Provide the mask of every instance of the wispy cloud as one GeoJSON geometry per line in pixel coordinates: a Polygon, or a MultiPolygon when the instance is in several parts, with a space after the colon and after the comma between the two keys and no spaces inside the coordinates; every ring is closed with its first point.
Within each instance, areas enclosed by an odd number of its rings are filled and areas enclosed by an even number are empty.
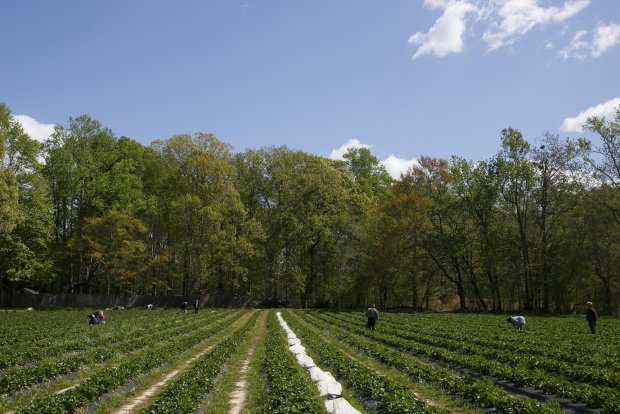
{"type": "Polygon", "coordinates": [[[570,44],[559,52],[560,56],[566,60],[572,58],[582,60],[588,58],[598,58],[610,49],[620,42],[620,24],[611,23],[606,25],[601,24],[593,31],[592,36],[588,39],[588,32],[583,30],[576,32],[570,44]]]}
{"type": "Polygon", "coordinates": [[[472,4],[466,1],[454,1],[426,0],[424,4],[430,8],[443,8],[443,13],[427,33],[417,32],[410,37],[408,42],[412,44],[420,45],[413,56],[414,59],[426,54],[442,57],[452,53],[459,53],[463,48],[463,37],[466,30],[466,19],[467,15],[477,10],[472,4]]]}
{"type": "Polygon", "coordinates": [[[26,133],[32,138],[40,142],[42,142],[49,138],[54,131],[55,124],[48,124],[42,123],[31,117],[27,115],[15,115],[14,118],[19,121],[23,128],[26,133]]]}
{"type": "Polygon", "coordinates": [[[613,119],[616,108],[620,107],[620,97],[618,97],[588,108],[578,114],[577,116],[565,118],[560,128],[562,131],[569,132],[583,132],[583,126],[589,117],[596,117],[608,119],[613,119]]]}
{"type": "Polygon", "coordinates": [[[598,27],[595,31],[593,45],[592,56],[596,58],[606,52],[606,51],[620,42],[620,24],[610,24],[608,25],[602,25],[598,27]]]}
{"type": "Polygon", "coordinates": [[[501,47],[513,44],[516,40],[530,31],[535,27],[564,21],[580,12],[590,4],[592,0],[573,0],[567,1],[560,7],[543,7],[538,4],[538,0],[502,0],[498,8],[490,13],[494,17],[500,19],[492,22],[489,29],[483,33],[482,40],[486,42],[490,51],[496,50],[501,47]]]}
{"type": "MultiPolygon", "coordinates": [[[[400,175],[406,173],[411,166],[417,164],[417,159],[402,159],[392,154],[384,160],[380,162],[385,168],[388,173],[394,178],[399,179],[400,175]]],[[[344,160],[343,155],[351,148],[371,148],[373,145],[361,143],[358,139],[351,139],[338,148],[332,150],[329,156],[332,159],[344,160]]]]}
{"type": "MultiPolygon", "coordinates": [[[[426,54],[442,57],[454,53],[460,53],[464,48],[467,34],[473,31],[476,26],[482,26],[481,40],[486,43],[489,51],[494,51],[505,46],[510,46],[537,26],[542,27],[549,24],[562,22],[579,13],[589,5],[592,0],[568,0],[557,6],[544,7],[539,4],[539,0],[424,0],[424,6],[430,9],[439,9],[444,12],[427,32],[416,32],[408,39],[409,43],[419,46],[412,58],[416,59],[426,54]]],[[[612,34],[608,33],[605,39],[612,39],[612,34]]]]}

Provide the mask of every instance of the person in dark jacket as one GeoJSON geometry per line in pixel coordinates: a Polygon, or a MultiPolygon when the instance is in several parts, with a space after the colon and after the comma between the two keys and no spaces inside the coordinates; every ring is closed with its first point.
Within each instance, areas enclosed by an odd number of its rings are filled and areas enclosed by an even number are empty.
{"type": "Polygon", "coordinates": [[[366,327],[368,329],[374,330],[376,322],[379,316],[379,313],[374,304],[372,304],[370,308],[369,307],[365,313],[365,314],[367,318],[367,322],[366,327]]]}
{"type": "Polygon", "coordinates": [[[199,301],[197,300],[195,300],[194,307],[195,313],[196,315],[199,311],[199,301]]]}
{"type": "Polygon", "coordinates": [[[586,319],[588,322],[589,327],[592,334],[595,335],[596,333],[597,322],[598,316],[596,309],[594,307],[592,302],[587,302],[586,305],[587,310],[586,313],[586,319]]]}

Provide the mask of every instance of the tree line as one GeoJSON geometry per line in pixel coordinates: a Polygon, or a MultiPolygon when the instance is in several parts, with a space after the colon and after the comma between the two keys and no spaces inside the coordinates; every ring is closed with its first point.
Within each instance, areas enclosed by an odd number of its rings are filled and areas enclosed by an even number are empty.
{"type": "Polygon", "coordinates": [[[311,306],[354,307],[374,302],[381,307],[407,306],[420,309],[445,306],[453,308],[502,311],[508,309],[566,311],[587,300],[596,301],[605,313],[617,309],[620,286],[620,107],[612,120],[590,118],[584,128],[595,133],[597,140],[563,140],[549,132],[530,144],[516,128],[501,131],[499,151],[489,159],[473,161],[455,156],[447,160],[423,156],[398,179],[392,179],[377,158],[367,148],[350,148],[341,162],[284,147],[268,147],[235,153],[232,147],[208,133],[182,134],[145,146],[127,137],[119,137],[88,115],[71,118],[42,143],[29,138],[6,105],[0,105],[0,287],[6,292],[26,287],[46,292],[130,294],[190,294],[205,290],[252,296],[311,306]]]}

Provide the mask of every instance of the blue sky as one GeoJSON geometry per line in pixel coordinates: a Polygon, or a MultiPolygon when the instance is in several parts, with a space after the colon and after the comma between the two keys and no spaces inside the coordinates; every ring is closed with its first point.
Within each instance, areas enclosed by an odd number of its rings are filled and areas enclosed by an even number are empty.
{"type": "Polygon", "coordinates": [[[53,124],[65,124],[69,117],[88,114],[116,132],[148,145],[152,140],[186,132],[207,131],[240,150],[280,144],[320,155],[337,157],[344,145],[367,145],[395,174],[420,155],[439,157],[462,156],[476,161],[496,154],[501,130],[509,126],[520,129],[532,143],[547,131],[575,137],[587,115],[609,116],[620,101],[620,0],[472,0],[206,1],[50,1],[5,0],[0,17],[0,38],[4,39],[0,62],[0,102],[6,103],[31,134],[41,139],[53,124]]]}

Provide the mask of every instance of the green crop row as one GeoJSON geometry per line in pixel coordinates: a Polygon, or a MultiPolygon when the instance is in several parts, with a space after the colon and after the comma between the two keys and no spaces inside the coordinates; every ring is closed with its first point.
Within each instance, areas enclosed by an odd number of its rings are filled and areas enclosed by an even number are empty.
{"type": "MultiPolygon", "coordinates": [[[[388,365],[407,373],[414,380],[421,380],[445,389],[449,393],[470,401],[482,407],[495,408],[500,412],[507,413],[535,414],[542,413],[560,413],[561,411],[556,404],[540,403],[531,399],[515,399],[489,381],[469,377],[458,376],[447,369],[421,363],[415,358],[402,353],[400,349],[375,343],[371,340],[366,340],[359,336],[352,333],[350,329],[323,320],[314,314],[304,314],[312,323],[323,331],[350,345],[388,365]]],[[[377,331],[363,331],[371,332],[373,337],[377,334],[377,331]]]]}
{"type": "MultiPolygon", "coordinates": [[[[570,317],[543,318],[539,317],[528,318],[525,334],[514,335],[514,330],[506,324],[503,317],[492,315],[468,315],[404,314],[382,313],[382,323],[404,331],[421,332],[438,337],[461,341],[486,347],[490,349],[505,351],[509,353],[525,354],[533,356],[540,356],[545,360],[565,362],[575,366],[577,370],[583,367],[596,367],[614,371],[620,370],[620,349],[613,337],[595,341],[589,337],[584,342],[583,331],[575,330],[575,324],[580,325],[584,324],[580,318],[570,317]]],[[[606,324],[611,324],[612,320],[607,319],[606,324]]]]}
{"type": "Polygon", "coordinates": [[[96,347],[92,347],[83,352],[64,356],[60,358],[46,361],[31,367],[19,367],[8,370],[0,377],[0,393],[10,393],[41,382],[59,375],[74,372],[86,365],[105,362],[121,352],[128,353],[135,351],[172,336],[181,335],[196,328],[205,323],[201,321],[196,321],[189,326],[178,326],[146,336],[131,337],[112,346],[101,344],[96,347]]]}
{"type": "Polygon", "coordinates": [[[78,311],[74,310],[60,310],[62,311],[27,312],[21,311],[0,313],[0,346],[11,346],[18,341],[29,344],[46,343],[48,340],[66,337],[67,334],[77,333],[78,325],[82,325],[87,322],[87,312],[83,310],[78,311]]]}
{"type": "MultiPolygon", "coordinates": [[[[109,324],[99,326],[95,329],[85,330],[86,317],[82,317],[78,324],[67,324],[61,331],[63,336],[53,337],[54,328],[55,324],[48,324],[47,320],[39,322],[38,331],[46,334],[45,344],[41,344],[40,341],[34,341],[30,338],[22,336],[19,340],[20,346],[7,349],[0,354],[0,369],[22,365],[26,363],[30,365],[41,360],[66,354],[70,352],[82,351],[96,347],[100,348],[117,343],[127,337],[139,337],[148,336],[152,333],[153,324],[156,324],[159,331],[176,325],[175,319],[170,317],[170,313],[158,312],[156,317],[145,316],[146,312],[125,312],[122,319],[115,319],[111,328],[109,324]],[[41,352],[44,347],[45,352],[41,352]]],[[[150,315],[156,315],[152,311],[150,315]]],[[[79,313],[83,316],[84,312],[79,313]]]]}
{"type": "Polygon", "coordinates": [[[248,338],[258,318],[258,312],[255,312],[252,318],[227,338],[218,344],[194,363],[191,368],[182,374],[180,378],[168,385],[153,403],[143,409],[140,413],[157,414],[164,414],[191,413],[195,412],[205,397],[212,389],[217,376],[221,373],[224,365],[227,361],[248,338]]]}
{"type": "Polygon", "coordinates": [[[94,401],[103,394],[116,389],[143,373],[167,363],[171,357],[191,348],[216,333],[230,326],[229,319],[224,319],[205,327],[181,336],[169,338],[165,341],[154,344],[149,348],[129,355],[113,366],[105,366],[92,373],[90,377],[63,393],[41,396],[32,400],[27,406],[16,411],[19,413],[29,414],[46,413],[74,413],[82,406],[94,401]]]}
{"type": "Polygon", "coordinates": [[[294,313],[288,311],[284,318],[309,350],[320,359],[321,363],[334,371],[337,378],[356,390],[362,397],[378,401],[380,412],[388,414],[421,413],[430,413],[434,414],[447,413],[446,410],[428,405],[426,402],[416,397],[411,390],[403,386],[397,381],[391,378],[379,375],[361,363],[344,354],[340,349],[324,341],[319,333],[315,332],[307,325],[302,326],[294,313]]]}
{"type": "Polygon", "coordinates": [[[590,384],[572,383],[561,377],[553,376],[541,371],[525,369],[521,367],[513,367],[475,355],[470,355],[448,350],[442,347],[440,339],[419,338],[415,340],[409,339],[403,339],[395,335],[376,331],[368,332],[354,323],[322,314],[320,318],[328,318],[330,322],[362,335],[370,337],[389,346],[436,360],[466,368],[481,374],[510,381],[520,386],[529,387],[541,390],[548,394],[555,394],[579,402],[585,403],[594,408],[604,408],[606,413],[620,413],[620,396],[617,389],[606,387],[596,387],[590,384]]]}
{"type": "MultiPolygon", "coordinates": [[[[541,370],[551,374],[560,374],[568,379],[583,382],[594,382],[612,387],[620,387],[620,373],[615,370],[593,367],[587,365],[555,360],[547,357],[543,358],[534,354],[531,349],[522,349],[518,352],[513,352],[481,345],[474,341],[470,341],[462,337],[454,340],[454,335],[430,333],[420,330],[414,330],[409,326],[405,326],[392,322],[382,322],[381,332],[399,337],[403,339],[444,348],[464,354],[475,355],[491,360],[529,370],[541,370]]],[[[354,323],[360,319],[354,316],[330,314],[331,317],[354,323]]]]}

